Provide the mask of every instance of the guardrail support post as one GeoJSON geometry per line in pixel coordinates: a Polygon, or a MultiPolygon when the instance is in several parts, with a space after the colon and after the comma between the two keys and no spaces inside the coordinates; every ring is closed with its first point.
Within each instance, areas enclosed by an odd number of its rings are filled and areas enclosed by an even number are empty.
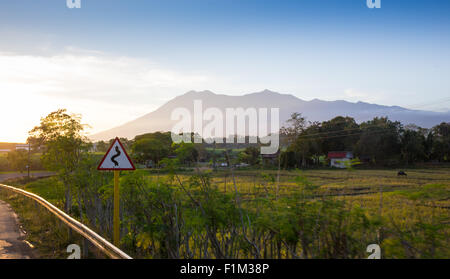
{"type": "Polygon", "coordinates": [[[85,238],[83,238],[83,259],[87,259],[89,256],[89,241],[85,238]]]}

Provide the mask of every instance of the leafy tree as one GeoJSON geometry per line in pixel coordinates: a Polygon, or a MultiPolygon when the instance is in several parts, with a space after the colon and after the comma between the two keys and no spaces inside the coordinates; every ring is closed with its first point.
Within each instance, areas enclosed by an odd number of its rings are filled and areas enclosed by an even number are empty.
{"type": "Polygon", "coordinates": [[[132,149],[133,155],[139,163],[144,163],[148,160],[152,160],[155,164],[159,163],[161,159],[165,158],[170,152],[170,146],[168,147],[163,143],[157,140],[153,139],[140,139],[133,144],[132,149]]]}
{"type": "MultiPolygon", "coordinates": [[[[126,138],[120,137],[122,138],[119,138],[120,141],[126,150],[129,150],[131,148],[134,141],[132,140],[130,140],[126,138]]],[[[109,140],[109,145],[108,143],[107,148],[112,145],[115,139],[116,138],[109,140]]]]}
{"type": "Polygon", "coordinates": [[[321,150],[321,139],[317,135],[320,130],[320,123],[310,123],[312,124],[302,131],[292,145],[288,149],[288,151],[293,151],[298,162],[301,162],[301,167],[306,167],[311,157],[314,157],[317,161],[320,156],[321,150]]]}
{"type": "Polygon", "coordinates": [[[426,138],[424,143],[424,147],[425,159],[428,161],[433,159],[433,151],[434,135],[432,131],[430,129],[426,135],[426,138]]]}
{"type": "Polygon", "coordinates": [[[321,145],[321,149],[324,155],[331,151],[345,151],[352,150],[359,139],[359,134],[360,130],[359,126],[354,119],[350,117],[345,117],[339,116],[334,118],[329,121],[322,122],[320,130],[321,134],[316,137],[322,137],[321,145]]]}
{"type": "Polygon", "coordinates": [[[376,117],[372,120],[360,124],[362,132],[360,138],[357,143],[355,148],[356,154],[360,157],[370,158],[371,162],[375,164],[387,165],[397,163],[399,159],[401,146],[400,137],[401,126],[400,122],[393,122],[384,117],[380,118],[376,117]]]}
{"type": "Polygon", "coordinates": [[[418,131],[408,129],[403,131],[401,135],[401,155],[404,162],[408,165],[423,159],[425,158],[425,137],[418,131]]]}
{"type": "Polygon", "coordinates": [[[194,144],[195,143],[188,143],[182,142],[179,144],[174,144],[175,148],[175,152],[180,163],[188,164],[189,166],[192,162],[196,162],[198,159],[198,152],[194,144]]]}
{"type": "Polygon", "coordinates": [[[239,153],[239,161],[250,165],[252,166],[257,165],[260,163],[260,151],[257,147],[251,146],[249,147],[247,147],[244,151],[239,153]]]}
{"type": "Polygon", "coordinates": [[[85,151],[87,151],[89,146],[86,137],[82,134],[86,125],[81,124],[81,117],[78,115],[70,114],[64,109],[60,109],[52,113],[41,119],[40,125],[35,127],[29,132],[30,136],[28,141],[37,145],[46,147],[41,158],[46,168],[57,173],[65,188],[65,211],[70,212],[72,204],[71,187],[73,173],[76,169],[83,157],[85,151]]]}
{"type": "Polygon", "coordinates": [[[172,144],[170,133],[165,133],[157,132],[155,133],[150,133],[142,135],[136,136],[134,142],[131,147],[132,153],[137,162],[144,164],[146,161],[151,160],[157,165],[164,158],[171,154],[173,150],[171,146],[172,144]]]}
{"type": "Polygon", "coordinates": [[[105,141],[98,141],[96,147],[97,151],[100,152],[106,152],[109,146],[108,145],[105,141]]]}
{"type": "Polygon", "coordinates": [[[450,122],[444,122],[432,128],[433,137],[432,154],[433,158],[439,161],[450,161],[450,122]]]}
{"type": "Polygon", "coordinates": [[[280,158],[281,162],[281,166],[286,169],[289,168],[294,168],[297,164],[297,160],[295,152],[291,149],[289,149],[281,153],[281,157],[280,158]]]}
{"type": "Polygon", "coordinates": [[[288,127],[284,127],[284,126],[280,129],[280,133],[282,137],[286,139],[286,144],[292,144],[300,134],[305,128],[307,123],[305,117],[302,116],[301,113],[294,113],[290,116],[292,117],[286,121],[288,127]]]}

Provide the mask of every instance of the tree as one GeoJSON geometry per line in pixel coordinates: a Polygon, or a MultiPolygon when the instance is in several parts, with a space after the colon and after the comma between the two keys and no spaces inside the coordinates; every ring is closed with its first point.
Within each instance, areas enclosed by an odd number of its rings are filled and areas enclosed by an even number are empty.
{"type": "Polygon", "coordinates": [[[361,136],[355,147],[356,154],[361,158],[370,158],[370,161],[375,164],[388,165],[398,162],[400,154],[401,145],[400,138],[400,132],[402,127],[399,121],[393,122],[386,117],[380,118],[376,117],[372,120],[361,123],[361,136]]]}
{"type": "MultiPolygon", "coordinates": [[[[125,149],[128,150],[130,149],[133,143],[133,141],[132,140],[128,140],[128,138],[120,137],[122,138],[119,138],[120,141],[125,149]]],[[[107,148],[112,145],[115,140],[115,138],[111,138],[113,139],[110,139],[108,144],[107,147],[107,148]]]]}
{"type": "Polygon", "coordinates": [[[359,138],[360,127],[352,117],[346,117],[339,116],[327,121],[322,122],[319,135],[322,139],[321,148],[323,153],[326,154],[331,151],[348,151],[353,149],[359,138]]]}
{"type": "Polygon", "coordinates": [[[289,125],[286,127],[283,126],[280,130],[281,137],[285,137],[287,141],[287,145],[289,145],[293,143],[304,129],[305,129],[306,125],[306,119],[299,113],[296,112],[291,114],[291,118],[285,122],[289,125]]]}
{"type": "Polygon", "coordinates": [[[155,133],[150,133],[142,135],[136,136],[134,142],[131,146],[132,153],[136,161],[145,164],[148,160],[152,160],[156,166],[161,160],[169,155],[174,151],[171,147],[172,143],[170,133],[163,133],[157,132],[155,133]]]}
{"type": "Polygon", "coordinates": [[[433,137],[432,156],[435,159],[439,161],[450,161],[450,122],[444,122],[432,128],[433,137]]]}
{"type": "Polygon", "coordinates": [[[68,114],[64,108],[51,113],[44,118],[41,118],[40,125],[35,127],[29,132],[30,136],[28,140],[32,143],[39,146],[45,146],[44,151],[42,156],[42,160],[46,168],[57,173],[65,188],[65,211],[70,213],[72,204],[71,192],[72,176],[82,159],[84,151],[87,151],[89,146],[83,132],[86,125],[81,124],[81,116],[73,114],[68,114]]]}
{"type": "Polygon", "coordinates": [[[25,170],[28,163],[28,151],[22,150],[18,150],[14,151],[8,152],[7,159],[12,169],[16,170],[22,173],[25,170]]]}
{"type": "Polygon", "coordinates": [[[99,152],[106,152],[108,148],[108,144],[104,141],[100,141],[96,143],[96,150],[99,152]]]}
{"type": "Polygon", "coordinates": [[[410,129],[407,129],[402,132],[401,137],[401,155],[403,160],[407,165],[412,164],[417,161],[425,159],[425,142],[426,140],[424,136],[418,131],[410,129]]]}
{"type": "Polygon", "coordinates": [[[151,160],[156,164],[158,164],[160,160],[164,158],[168,155],[170,151],[170,147],[159,141],[155,139],[144,138],[136,141],[132,146],[133,155],[136,160],[141,163],[146,163],[146,161],[151,160]]]}
{"type": "Polygon", "coordinates": [[[322,140],[320,136],[318,135],[320,130],[321,126],[318,122],[311,123],[307,128],[302,131],[294,142],[288,149],[288,151],[293,151],[298,159],[296,160],[300,162],[302,167],[307,167],[308,163],[312,157],[314,157],[314,161],[318,161],[318,157],[319,158],[322,151],[321,146],[322,140]]]}
{"type": "Polygon", "coordinates": [[[197,150],[195,147],[194,143],[188,143],[182,142],[179,144],[174,144],[175,148],[176,146],[175,152],[179,161],[179,162],[190,165],[191,162],[196,162],[198,159],[198,155],[199,155],[197,150]]]}
{"type": "Polygon", "coordinates": [[[244,151],[239,153],[239,161],[251,165],[251,166],[258,165],[260,161],[260,151],[257,147],[251,146],[249,147],[247,147],[244,151]]]}

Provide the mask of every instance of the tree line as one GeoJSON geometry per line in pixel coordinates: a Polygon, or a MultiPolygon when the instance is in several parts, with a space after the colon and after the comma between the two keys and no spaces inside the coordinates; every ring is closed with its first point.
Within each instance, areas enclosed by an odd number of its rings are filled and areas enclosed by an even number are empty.
{"type": "Polygon", "coordinates": [[[281,155],[282,167],[305,167],[320,164],[319,158],[326,156],[331,151],[353,151],[354,155],[362,162],[375,166],[386,166],[411,165],[418,162],[450,162],[450,122],[444,122],[429,129],[419,127],[413,124],[404,126],[399,121],[392,121],[385,117],[379,117],[357,124],[354,118],[338,116],[328,121],[308,123],[302,115],[295,112],[287,122],[288,126],[281,129],[281,136],[286,149],[281,155]]]}
{"type": "MultiPolygon", "coordinates": [[[[278,158],[269,162],[269,165],[278,166],[285,169],[311,167],[320,166],[327,163],[326,157],[330,151],[352,151],[361,162],[371,166],[410,166],[420,162],[450,162],[450,122],[444,122],[429,129],[420,127],[414,124],[404,125],[397,121],[392,121],[385,117],[376,117],[371,120],[358,124],[354,118],[339,116],[327,121],[319,122],[309,122],[299,113],[294,113],[284,126],[280,130],[281,149],[278,158]]],[[[256,144],[209,144],[205,143],[199,144],[189,143],[173,144],[170,133],[157,132],[136,136],[133,141],[125,140],[129,146],[136,161],[143,164],[149,161],[153,162],[153,167],[157,167],[166,157],[176,157],[183,163],[189,165],[199,162],[208,162],[215,167],[219,161],[227,162],[225,152],[230,156],[230,163],[235,165],[244,163],[250,166],[263,166],[263,160],[260,154],[260,146],[256,144]]],[[[99,146],[106,150],[108,145],[104,142],[100,142],[99,146]]]]}

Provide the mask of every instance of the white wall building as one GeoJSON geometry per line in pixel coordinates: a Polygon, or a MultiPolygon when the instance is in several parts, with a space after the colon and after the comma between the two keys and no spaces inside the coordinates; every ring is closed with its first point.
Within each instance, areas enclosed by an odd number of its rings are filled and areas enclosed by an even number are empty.
{"type": "Polygon", "coordinates": [[[333,151],[328,153],[328,158],[330,161],[330,165],[331,167],[342,168],[346,168],[346,163],[344,163],[353,159],[353,152],[349,151],[333,151]]]}

